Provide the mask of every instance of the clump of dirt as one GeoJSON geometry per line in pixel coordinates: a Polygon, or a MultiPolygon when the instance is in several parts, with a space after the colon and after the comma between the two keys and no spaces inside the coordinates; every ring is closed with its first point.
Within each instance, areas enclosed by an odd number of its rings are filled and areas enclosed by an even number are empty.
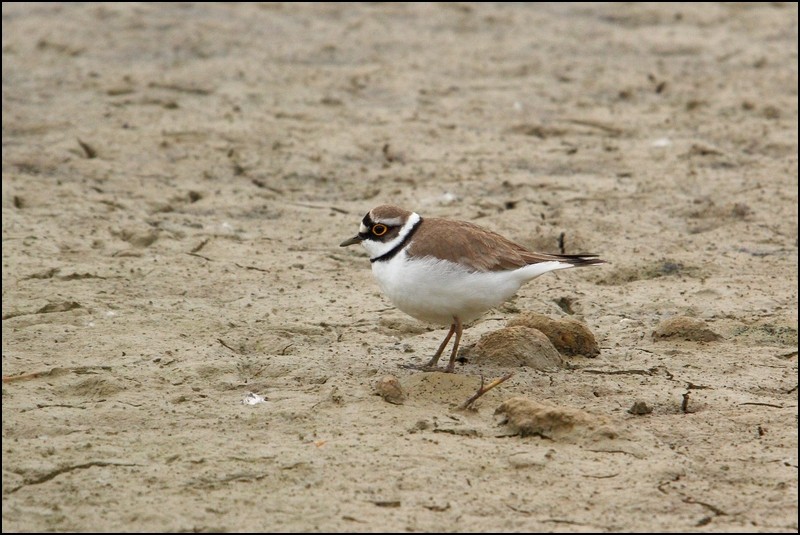
{"type": "Polygon", "coordinates": [[[721,340],[722,336],[718,334],[709,328],[705,321],[695,318],[684,316],[675,316],[666,319],[660,322],[652,334],[654,340],[676,339],[681,340],[699,342],[710,342],[721,340]]]}
{"type": "Polygon", "coordinates": [[[571,318],[553,319],[543,314],[532,312],[526,312],[509,321],[507,326],[511,327],[520,325],[536,329],[546,335],[553,345],[562,355],[569,356],[579,355],[592,358],[600,354],[600,350],[594,335],[585,324],[571,318]]]}
{"type": "Polygon", "coordinates": [[[475,364],[492,364],[509,367],[518,367],[523,366],[545,371],[559,368],[563,366],[564,362],[559,353],[547,336],[539,330],[521,325],[503,328],[483,335],[472,349],[475,364]]]}
{"type": "Polygon", "coordinates": [[[495,415],[501,418],[501,423],[507,425],[514,431],[523,436],[535,435],[559,441],[575,442],[617,438],[619,432],[608,418],[572,408],[560,407],[534,401],[525,397],[519,396],[504,401],[495,411],[495,415]]]}

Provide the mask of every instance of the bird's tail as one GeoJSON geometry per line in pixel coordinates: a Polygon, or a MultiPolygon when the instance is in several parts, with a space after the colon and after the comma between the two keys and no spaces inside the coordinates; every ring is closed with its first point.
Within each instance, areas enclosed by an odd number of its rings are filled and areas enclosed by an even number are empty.
{"type": "Polygon", "coordinates": [[[606,263],[606,260],[600,259],[598,255],[590,254],[556,254],[551,256],[560,261],[565,262],[577,267],[602,264],[606,263]]]}
{"type": "Polygon", "coordinates": [[[592,265],[596,265],[606,263],[606,261],[599,258],[598,255],[590,254],[558,254],[542,253],[526,252],[523,257],[529,265],[544,263],[550,263],[554,262],[562,264],[562,268],[569,267],[578,267],[592,265]]]}

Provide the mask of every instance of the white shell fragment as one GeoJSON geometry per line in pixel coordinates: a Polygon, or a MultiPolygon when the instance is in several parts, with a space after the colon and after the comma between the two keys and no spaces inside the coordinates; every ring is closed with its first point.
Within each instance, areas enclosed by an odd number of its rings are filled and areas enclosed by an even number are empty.
{"type": "Polygon", "coordinates": [[[248,392],[242,400],[242,404],[249,405],[255,405],[266,402],[265,398],[257,394],[250,392],[248,392]]]}

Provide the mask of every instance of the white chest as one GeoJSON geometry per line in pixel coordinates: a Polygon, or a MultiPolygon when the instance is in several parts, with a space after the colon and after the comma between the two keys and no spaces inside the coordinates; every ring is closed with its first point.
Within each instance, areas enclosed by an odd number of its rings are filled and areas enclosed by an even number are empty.
{"type": "Polygon", "coordinates": [[[372,263],[373,273],[383,293],[402,311],[420,320],[445,325],[452,323],[455,315],[465,323],[476,318],[489,309],[502,303],[515,294],[525,279],[515,272],[498,272],[478,273],[469,271],[454,263],[433,258],[408,259],[403,249],[390,260],[372,263]]]}

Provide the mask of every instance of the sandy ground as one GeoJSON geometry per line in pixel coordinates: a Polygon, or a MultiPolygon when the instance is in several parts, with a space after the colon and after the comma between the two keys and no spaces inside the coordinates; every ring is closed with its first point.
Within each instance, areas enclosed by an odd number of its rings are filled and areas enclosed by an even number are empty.
{"type": "Polygon", "coordinates": [[[184,4],[4,5],[2,68],[2,410],[2,531],[686,531],[797,531],[797,151],[797,4],[317,5],[184,4]],[[364,250],[339,248],[371,207],[389,201],[428,215],[472,220],[537,250],[556,252],[562,232],[567,252],[595,251],[610,262],[604,266],[545,275],[465,330],[465,348],[527,311],[584,321],[602,347],[598,358],[568,357],[568,367],[554,373],[460,361],[455,374],[427,373],[399,367],[428,359],[446,332],[402,315],[378,292],[364,250]],[[582,417],[554,432],[521,436],[494,413],[501,403],[520,396],[582,417]],[[716,341],[653,336],[664,319],[693,317],[716,341]],[[513,371],[515,376],[478,400],[473,411],[459,408],[481,382],[513,371]],[[375,382],[394,375],[407,396],[400,405],[374,394],[375,382]],[[264,404],[242,404],[250,391],[266,398],[264,404]],[[637,400],[652,410],[648,415],[628,412],[637,400]]]}

